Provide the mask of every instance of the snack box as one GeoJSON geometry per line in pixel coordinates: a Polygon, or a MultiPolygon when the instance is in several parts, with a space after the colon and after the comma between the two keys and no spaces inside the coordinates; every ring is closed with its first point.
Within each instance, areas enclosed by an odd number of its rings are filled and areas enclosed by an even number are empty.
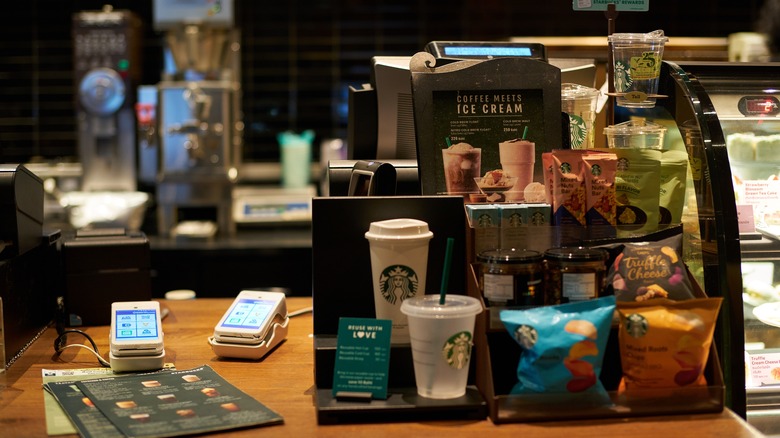
{"type": "MultiPolygon", "coordinates": [[[[488,405],[488,413],[493,423],[531,422],[612,418],[721,412],[724,406],[725,390],[722,371],[714,343],[711,348],[704,375],[708,382],[708,386],[638,390],[619,392],[618,388],[622,376],[617,329],[613,328],[608,341],[600,379],[610,398],[610,403],[595,403],[586,396],[555,394],[509,395],[510,391],[517,381],[516,372],[520,354],[520,349],[503,326],[489,325],[493,318],[490,312],[498,310],[486,306],[486,312],[478,316],[475,329],[474,346],[476,361],[476,384],[488,405]]],[[[471,264],[468,282],[468,294],[481,299],[478,282],[479,264],[471,264]]],[[[705,296],[694,280],[694,293],[698,296],[705,296]]]]}

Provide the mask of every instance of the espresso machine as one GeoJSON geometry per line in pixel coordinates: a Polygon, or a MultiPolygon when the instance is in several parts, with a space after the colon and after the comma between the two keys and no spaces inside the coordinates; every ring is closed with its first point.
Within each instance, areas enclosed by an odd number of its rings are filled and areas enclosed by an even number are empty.
{"type": "Polygon", "coordinates": [[[103,191],[136,191],[136,123],[133,109],[134,89],[140,79],[140,18],[131,12],[115,10],[109,5],[99,11],[85,11],[74,14],[72,18],[72,34],[74,45],[74,65],[78,135],[78,152],[82,169],[81,190],[86,192],[103,191]]]}
{"type": "Polygon", "coordinates": [[[235,226],[232,216],[232,190],[236,181],[242,146],[242,123],[240,117],[240,49],[238,32],[234,27],[232,2],[203,0],[183,2],[176,0],[154,0],[154,29],[163,32],[166,69],[156,87],[155,103],[139,101],[140,156],[149,156],[147,148],[156,148],[156,189],[158,232],[162,236],[191,237],[210,237],[216,234],[234,234],[235,226]]]}

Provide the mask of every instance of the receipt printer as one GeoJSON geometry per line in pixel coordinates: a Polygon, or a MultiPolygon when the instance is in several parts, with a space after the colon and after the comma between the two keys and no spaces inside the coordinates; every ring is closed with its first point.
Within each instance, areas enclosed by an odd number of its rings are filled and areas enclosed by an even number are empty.
{"type": "Polygon", "coordinates": [[[123,229],[96,229],[88,231],[80,230],[74,235],[64,239],[61,247],[65,289],[66,322],[71,326],[110,325],[111,303],[121,301],[143,301],[151,299],[150,246],[148,239],[143,232],[130,232],[123,229]]]}
{"type": "Polygon", "coordinates": [[[3,246],[0,250],[0,259],[5,259],[22,254],[41,245],[43,236],[44,202],[44,193],[42,180],[23,165],[17,164],[0,164],[0,242],[3,246]]]}

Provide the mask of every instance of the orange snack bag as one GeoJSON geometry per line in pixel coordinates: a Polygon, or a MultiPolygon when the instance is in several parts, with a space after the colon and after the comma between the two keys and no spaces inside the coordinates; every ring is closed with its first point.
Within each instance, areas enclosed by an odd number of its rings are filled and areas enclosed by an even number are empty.
{"type": "Polygon", "coordinates": [[[722,298],[702,298],[682,301],[659,299],[642,302],[621,302],[616,306],[620,316],[619,341],[624,384],[627,390],[635,388],[675,388],[687,386],[703,386],[707,384],[703,374],[708,357],[718,313],[722,302],[722,298]]]}

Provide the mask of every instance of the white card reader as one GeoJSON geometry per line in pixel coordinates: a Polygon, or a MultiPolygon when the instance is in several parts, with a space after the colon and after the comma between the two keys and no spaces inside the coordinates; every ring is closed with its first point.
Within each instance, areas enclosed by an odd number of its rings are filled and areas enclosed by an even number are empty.
{"type": "Polygon", "coordinates": [[[245,291],[240,292],[234,301],[215,327],[213,336],[207,339],[214,353],[221,357],[249,359],[261,359],[287,338],[289,317],[286,306],[285,294],[279,292],[261,291],[245,291]]]}
{"type": "Polygon", "coordinates": [[[162,369],[164,365],[165,354],[159,302],[155,301],[136,301],[134,302],[113,302],[111,309],[110,342],[110,352],[109,356],[111,367],[115,372],[138,371],[149,371],[162,369]]]}

